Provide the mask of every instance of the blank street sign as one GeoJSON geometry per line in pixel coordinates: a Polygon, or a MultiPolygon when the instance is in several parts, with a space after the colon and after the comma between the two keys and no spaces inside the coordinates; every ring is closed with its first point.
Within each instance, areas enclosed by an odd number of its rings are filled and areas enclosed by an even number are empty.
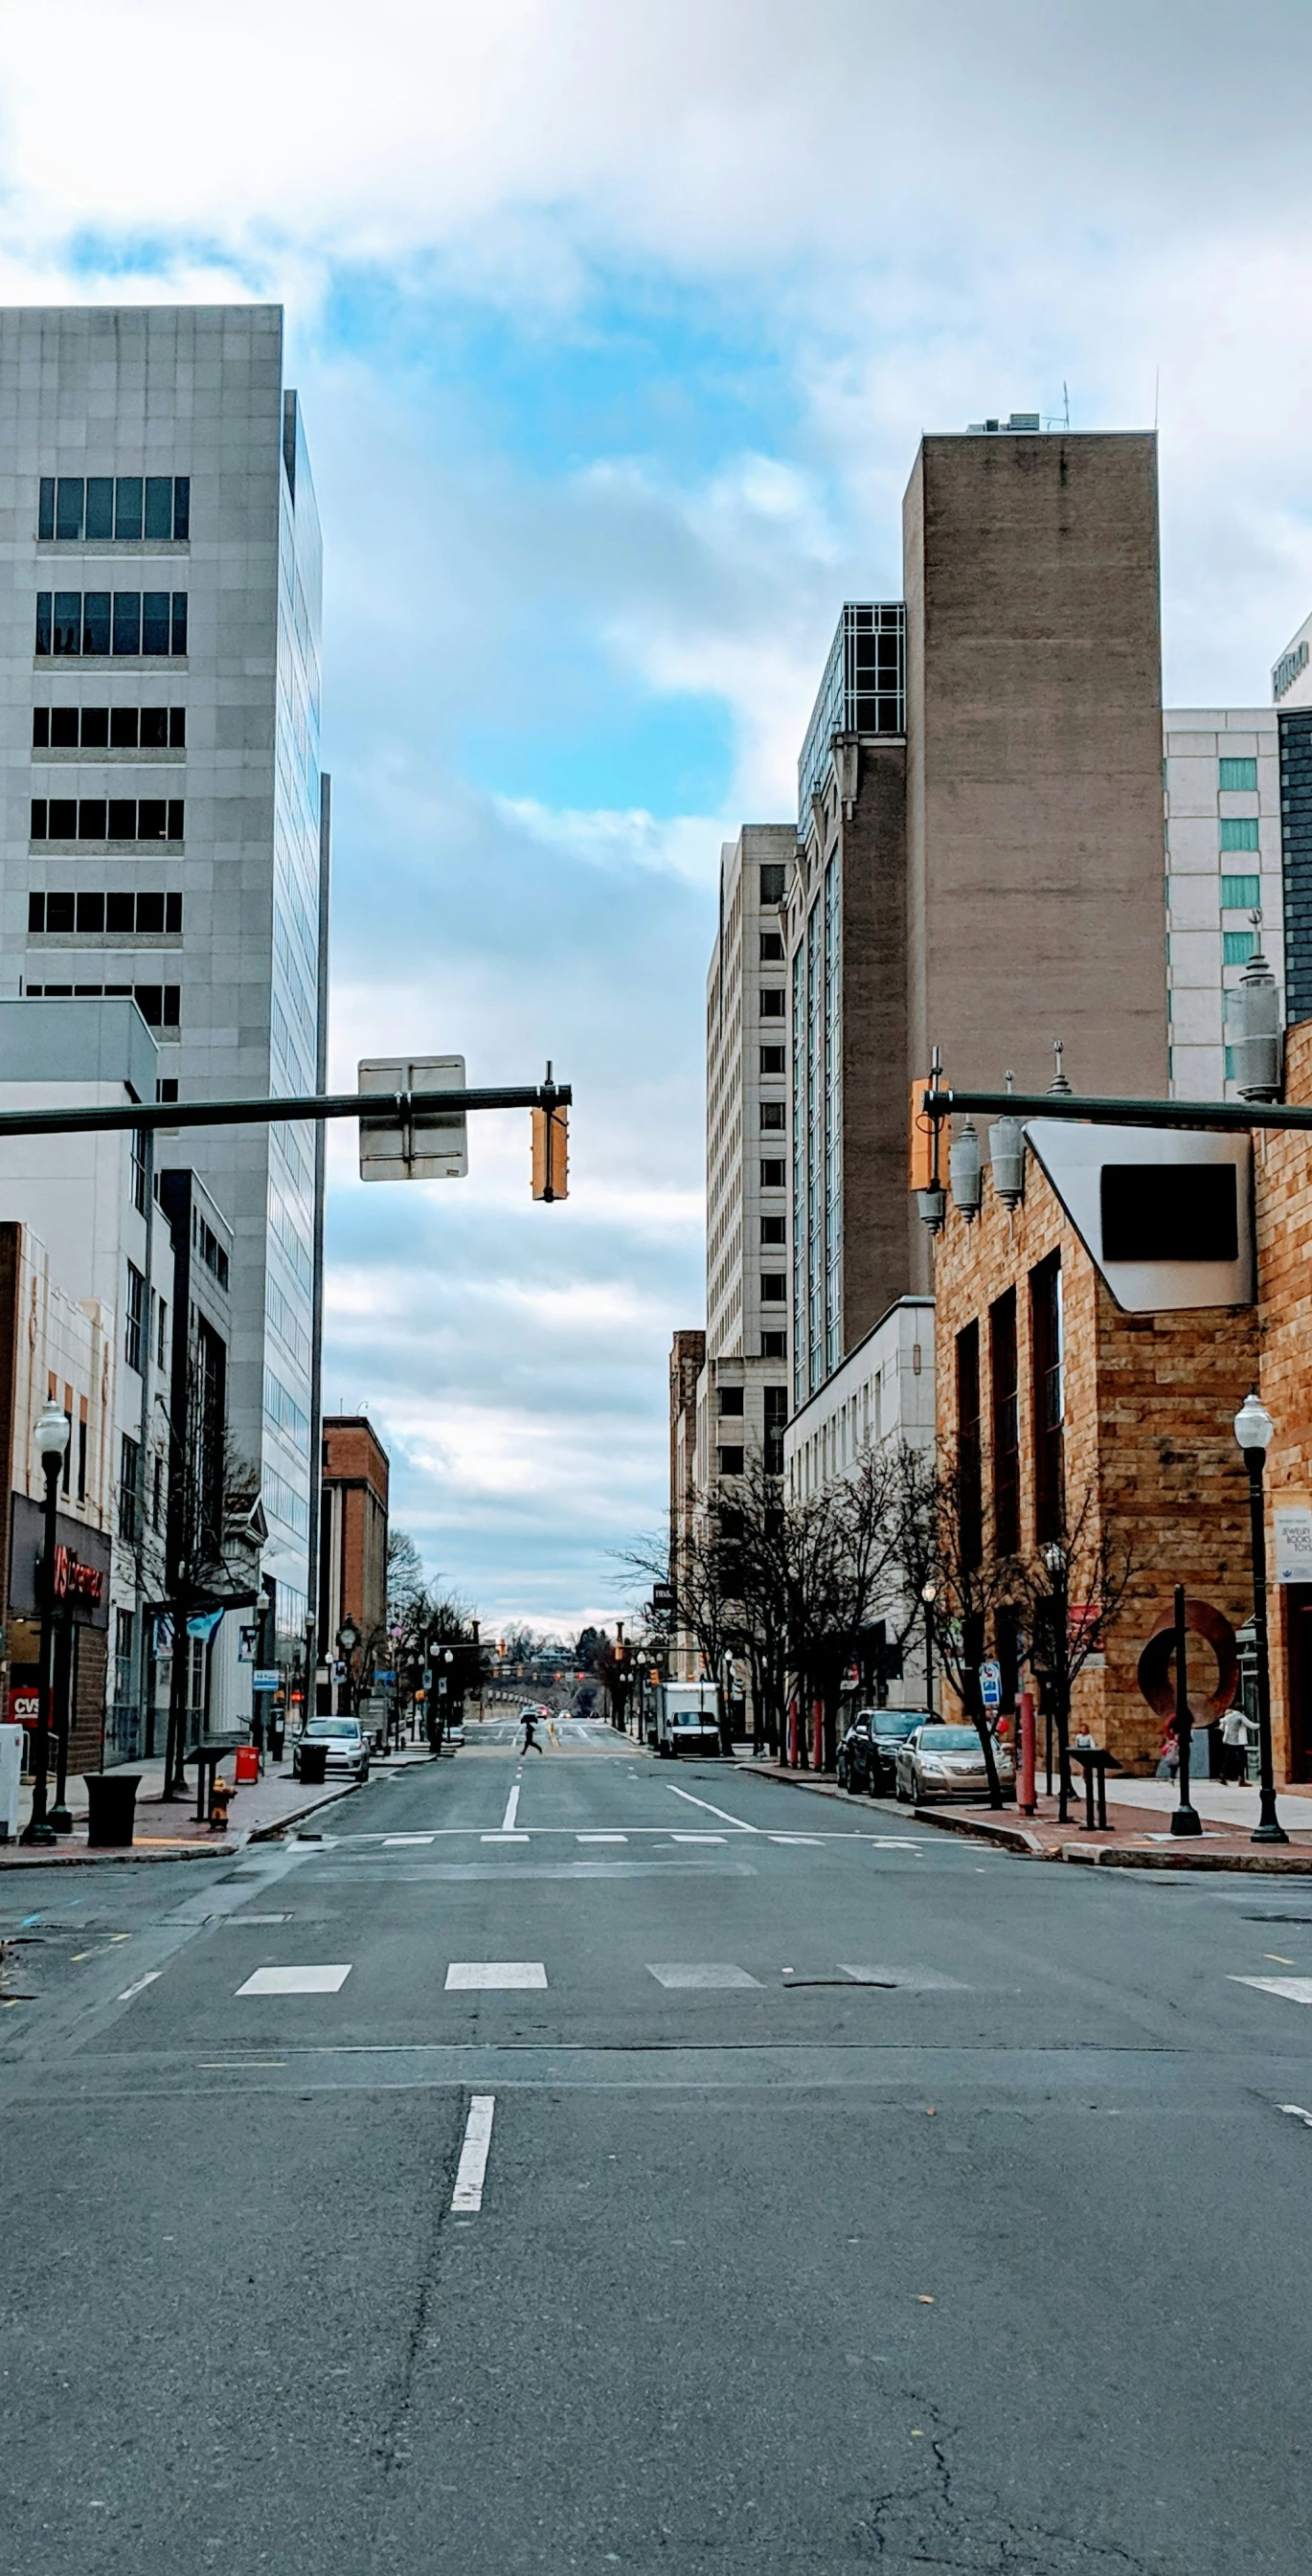
{"type": "MultiPolygon", "coordinates": [[[[404,1120],[393,1113],[359,1118],[360,1177],[366,1181],[395,1181],[468,1176],[467,1123],[463,1110],[425,1112],[404,1120]]],[[[361,1094],[464,1090],[466,1083],[465,1057],[454,1055],[423,1059],[364,1060],[358,1064],[358,1087],[361,1094]]]]}

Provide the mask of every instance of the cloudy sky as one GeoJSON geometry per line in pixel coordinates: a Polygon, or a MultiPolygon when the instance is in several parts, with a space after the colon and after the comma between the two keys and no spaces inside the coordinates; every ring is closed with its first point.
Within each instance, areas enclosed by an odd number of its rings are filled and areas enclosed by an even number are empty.
{"type": "Polygon", "coordinates": [[[1312,242],[1305,207],[1312,84],[1312,12],[1299,0],[1243,10],[1218,0],[941,0],[931,13],[871,0],[159,0],[69,0],[9,16],[0,50],[0,296],[6,301],[275,298],[288,308],[289,378],[301,388],[327,543],[325,756],[335,795],[334,1075],[348,1087],[361,1053],[464,1051],[472,1082],[536,1079],[547,1056],[576,1087],[569,1204],[532,1207],[524,1120],[478,1121],[467,1183],[362,1191],[344,1139],[334,1138],[326,1403],[369,1407],[393,1455],[395,1515],[487,1615],[565,1628],[623,1607],[610,1550],[660,1519],[666,1466],[666,1357],[672,1328],[701,1321],[702,991],[721,838],[793,810],[796,752],[841,600],[899,593],[899,502],[920,431],[1021,407],[1086,428],[1161,425],[1165,686],[1172,704],[1265,702],[1273,658],[1312,604],[1312,242]]]}

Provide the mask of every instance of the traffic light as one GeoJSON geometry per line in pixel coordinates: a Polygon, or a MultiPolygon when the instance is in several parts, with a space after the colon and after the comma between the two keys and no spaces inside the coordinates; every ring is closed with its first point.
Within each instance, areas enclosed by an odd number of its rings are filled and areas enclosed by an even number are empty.
{"type": "Polygon", "coordinates": [[[568,1110],[564,1107],[547,1108],[535,1107],[532,1111],[532,1196],[537,1201],[552,1202],[565,1199],[568,1194],[568,1110]]]}

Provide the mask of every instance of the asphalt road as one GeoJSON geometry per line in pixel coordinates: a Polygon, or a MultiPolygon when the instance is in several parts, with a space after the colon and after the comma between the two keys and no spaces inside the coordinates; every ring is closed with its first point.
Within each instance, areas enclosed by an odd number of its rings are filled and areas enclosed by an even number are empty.
{"type": "Polygon", "coordinates": [[[12,1999],[1,2015],[0,2518],[7,2562],[28,2576],[494,2576],[535,2569],[783,2576],[946,2569],[1000,2576],[1303,2576],[1309,2511],[1307,2207],[1312,2189],[1312,2015],[1296,1997],[1238,1981],[1312,1979],[1312,1898],[1293,1883],[1044,1868],[713,1762],[663,1766],[597,1728],[561,1721],[543,1754],[514,1755],[512,1727],[476,1729],[458,1758],[374,1782],[324,1816],[323,1837],[221,1863],[25,1874],[0,1883],[12,1999]]]}

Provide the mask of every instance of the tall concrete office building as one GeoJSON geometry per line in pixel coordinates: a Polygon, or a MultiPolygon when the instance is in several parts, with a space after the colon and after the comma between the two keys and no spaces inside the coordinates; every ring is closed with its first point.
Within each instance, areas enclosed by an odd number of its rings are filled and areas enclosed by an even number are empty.
{"type": "MultiPolygon", "coordinates": [[[[321,540],[299,403],[283,381],[283,315],[275,307],[17,309],[0,313],[0,754],[5,770],[0,855],[0,990],[10,995],[134,995],[160,1044],[162,1098],[313,1093],[325,1077],[328,787],[319,770],[321,540]]],[[[194,1165],[232,1228],[229,1422],[235,1448],[260,1466],[280,1635],[298,1634],[312,1587],[324,1186],[320,1130],[291,1122],[160,1137],[157,1161],[194,1165]]]]}
{"type": "Polygon", "coordinates": [[[696,1474],[701,1491],[717,1476],[739,1474],[753,1450],[781,1473],[783,1424],[787,1417],[788,1055],[783,901],[796,847],[792,825],[743,826],[737,841],[722,847],[719,920],[707,983],[707,1315],[704,1370],[699,1384],[696,1474]]]}
{"type": "Polygon", "coordinates": [[[1280,737],[1278,711],[1268,708],[1168,710],[1164,718],[1164,762],[1170,1088],[1174,1096],[1189,1098],[1237,1097],[1227,1033],[1230,999],[1259,940],[1283,996],[1286,981],[1281,826],[1280,737]]]}

